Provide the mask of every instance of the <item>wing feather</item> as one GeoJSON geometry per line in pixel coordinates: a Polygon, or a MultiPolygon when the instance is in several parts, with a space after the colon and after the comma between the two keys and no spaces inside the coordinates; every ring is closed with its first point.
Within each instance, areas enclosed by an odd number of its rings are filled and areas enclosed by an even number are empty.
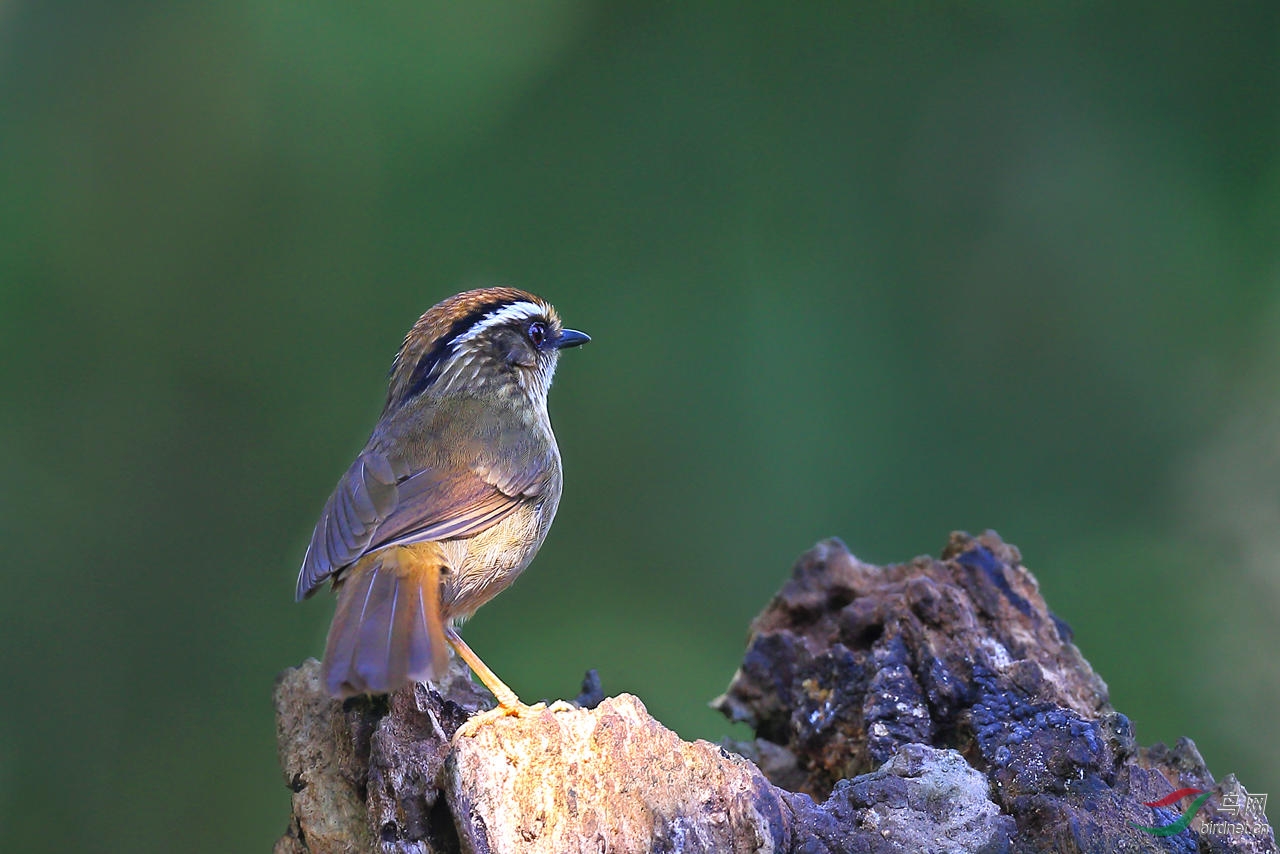
{"type": "Polygon", "coordinates": [[[392,462],[378,450],[366,449],[349,468],[329,498],[314,531],[298,577],[297,596],[300,600],[312,594],[321,584],[367,554],[388,546],[471,537],[499,522],[544,487],[556,460],[553,452],[532,455],[535,460],[522,470],[482,464],[478,459],[474,466],[446,471],[431,466],[397,479],[392,462]]]}

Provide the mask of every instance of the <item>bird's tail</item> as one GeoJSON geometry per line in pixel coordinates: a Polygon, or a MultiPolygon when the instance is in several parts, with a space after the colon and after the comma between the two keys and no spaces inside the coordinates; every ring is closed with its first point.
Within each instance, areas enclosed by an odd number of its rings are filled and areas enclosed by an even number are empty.
{"type": "Polygon", "coordinates": [[[367,557],[351,568],[339,588],[337,605],[326,644],[323,666],[325,685],[331,695],[343,698],[365,693],[378,694],[393,692],[412,682],[442,677],[447,661],[440,602],[440,578],[445,564],[436,544],[388,548],[367,557]]]}

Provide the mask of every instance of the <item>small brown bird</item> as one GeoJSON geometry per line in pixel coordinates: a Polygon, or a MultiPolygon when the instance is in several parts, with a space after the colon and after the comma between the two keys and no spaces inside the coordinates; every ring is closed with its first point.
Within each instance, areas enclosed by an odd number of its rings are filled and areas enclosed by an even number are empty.
{"type": "Polygon", "coordinates": [[[510,585],[532,560],[550,528],[562,491],[561,460],[547,410],[547,395],[561,350],[590,341],[587,334],[564,328],[553,306],[538,297],[515,288],[476,289],[450,297],[427,311],[412,327],[393,362],[385,406],[368,442],[331,494],[314,531],[296,583],[298,600],[311,596],[325,580],[331,580],[339,598],[326,643],[323,672],[327,690],[336,697],[392,692],[412,682],[440,678],[446,667],[448,642],[509,712],[521,708],[516,696],[464,643],[453,626],[510,585]]]}

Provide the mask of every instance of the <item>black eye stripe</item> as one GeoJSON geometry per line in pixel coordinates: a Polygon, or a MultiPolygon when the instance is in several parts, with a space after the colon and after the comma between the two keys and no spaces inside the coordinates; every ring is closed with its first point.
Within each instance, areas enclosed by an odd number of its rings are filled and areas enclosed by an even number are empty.
{"type": "Polygon", "coordinates": [[[513,304],[518,300],[502,300],[481,305],[466,315],[454,321],[433,347],[419,359],[413,370],[403,399],[408,400],[428,388],[435,379],[434,372],[451,354],[455,341],[492,312],[513,304]]]}

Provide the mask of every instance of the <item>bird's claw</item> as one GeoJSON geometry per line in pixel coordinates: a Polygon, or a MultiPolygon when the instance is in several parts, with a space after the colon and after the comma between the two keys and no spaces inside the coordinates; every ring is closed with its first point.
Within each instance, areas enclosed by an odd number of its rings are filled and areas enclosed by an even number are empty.
{"type": "Polygon", "coordinates": [[[507,717],[522,718],[544,711],[555,713],[567,711],[574,711],[578,708],[562,700],[557,700],[549,706],[544,702],[527,705],[517,701],[510,704],[499,705],[493,708],[474,714],[463,723],[454,734],[454,739],[475,737],[480,728],[490,723],[507,717]]]}

